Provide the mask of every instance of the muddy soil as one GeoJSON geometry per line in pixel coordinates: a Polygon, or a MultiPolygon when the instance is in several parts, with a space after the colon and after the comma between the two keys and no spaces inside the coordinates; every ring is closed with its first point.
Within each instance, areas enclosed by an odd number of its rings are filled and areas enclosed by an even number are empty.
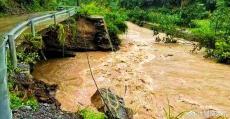
{"type": "MultiPolygon", "coordinates": [[[[190,111],[183,118],[192,118],[201,119],[213,116],[223,115],[230,116],[230,66],[228,65],[219,64],[214,61],[203,58],[203,53],[194,54],[189,51],[193,49],[191,43],[182,40],[180,43],[174,44],[160,44],[156,43],[152,31],[138,26],[128,22],[128,32],[120,37],[123,41],[121,48],[119,51],[113,53],[99,52],[88,52],[95,77],[100,88],[109,88],[125,99],[126,105],[134,111],[134,119],[162,119],[165,115],[164,111],[170,104],[173,108],[175,115],[183,111],[190,111]]],[[[37,65],[33,74],[36,79],[43,81],[49,84],[54,84],[58,85],[58,89],[56,93],[56,98],[61,104],[62,110],[74,112],[78,111],[81,108],[88,106],[92,106],[90,99],[91,97],[96,91],[93,81],[90,76],[85,53],[77,53],[76,57],[70,58],[48,60],[37,65]]]]}
{"type": "MultiPolygon", "coordinates": [[[[63,25],[55,25],[41,31],[41,35],[44,43],[44,47],[43,49],[44,53],[47,58],[58,57],[68,57],[75,56],[75,51],[111,51],[112,49],[109,40],[110,39],[108,31],[106,29],[107,26],[104,22],[104,18],[99,16],[98,17],[88,16],[80,16],[76,15],[76,16],[61,23],[63,25]],[[64,31],[62,34],[64,38],[64,40],[62,44],[59,40],[63,40],[62,38],[60,39],[60,30],[64,31]]],[[[119,49],[120,41],[117,36],[118,35],[112,35],[112,32],[111,37],[115,39],[111,40],[111,41],[113,45],[113,50],[117,50],[119,49]]]]}
{"type": "Polygon", "coordinates": [[[23,97],[24,99],[29,98],[32,96],[35,96],[37,100],[39,105],[38,106],[35,110],[30,106],[22,106],[21,108],[13,110],[13,118],[16,119],[81,119],[80,115],[76,113],[69,113],[61,110],[60,108],[60,104],[55,98],[55,94],[57,86],[55,85],[48,85],[41,81],[33,80],[30,79],[25,77],[25,73],[20,73],[15,76],[18,76],[14,78],[15,83],[14,84],[14,91],[19,94],[24,95],[23,97]]]}

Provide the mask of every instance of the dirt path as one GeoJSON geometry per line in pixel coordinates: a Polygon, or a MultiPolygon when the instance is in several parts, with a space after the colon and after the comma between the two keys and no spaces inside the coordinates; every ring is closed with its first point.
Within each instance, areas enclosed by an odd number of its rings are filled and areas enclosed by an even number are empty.
{"type": "MultiPolygon", "coordinates": [[[[145,29],[128,22],[128,26],[129,28],[127,34],[121,35],[123,42],[121,49],[117,53],[91,52],[89,53],[94,74],[100,87],[105,87],[109,88],[124,98],[127,106],[133,109],[135,113],[134,118],[137,119],[150,119],[154,118],[161,119],[164,115],[164,108],[168,108],[168,100],[176,115],[177,113],[184,111],[190,111],[185,118],[194,118],[198,119],[215,115],[225,114],[230,116],[230,66],[215,63],[215,62],[205,59],[200,55],[191,54],[189,51],[192,49],[192,45],[178,44],[170,45],[156,44],[151,30],[145,29]]],[[[38,64],[34,73],[35,78],[42,80],[48,83],[59,85],[59,89],[55,97],[61,102],[63,110],[72,111],[76,111],[83,106],[91,106],[90,98],[96,90],[88,70],[85,53],[80,53],[74,58],[69,58],[52,60],[38,64]]]]}

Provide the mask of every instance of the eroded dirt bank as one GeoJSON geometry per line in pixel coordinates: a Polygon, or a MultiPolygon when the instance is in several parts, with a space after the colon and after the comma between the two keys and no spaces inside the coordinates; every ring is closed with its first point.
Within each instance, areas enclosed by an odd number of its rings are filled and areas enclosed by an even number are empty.
{"type": "MultiPolygon", "coordinates": [[[[186,117],[202,118],[218,114],[223,114],[230,115],[230,69],[229,65],[218,64],[212,61],[205,59],[200,55],[189,53],[193,46],[184,44],[172,44],[167,45],[154,43],[154,39],[152,31],[144,28],[141,28],[133,24],[128,22],[128,33],[120,36],[123,40],[122,49],[114,53],[96,52],[91,52],[89,53],[94,74],[99,86],[109,88],[124,98],[127,106],[133,109],[135,113],[134,118],[137,119],[148,119],[155,118],[160,119],[164,117],[164,112],[163,108],[168,108],[168,101],[174,107],[174,111],[178,113],[184,111],[191,111],[198,112],[197,114],[189,113],[186,117]]],[[[66,111],[76,111],[83,106],[91,106],[90,98],[95,93],[96,89],[90,76],[85,53],[77,53],[76,57],[63,59],[51,60],[38,64],[33,74],[35,78],[51,84],[57,84],[59,88],[56,94],[56,98],[61,104],[62,109],[66,111]]]]}

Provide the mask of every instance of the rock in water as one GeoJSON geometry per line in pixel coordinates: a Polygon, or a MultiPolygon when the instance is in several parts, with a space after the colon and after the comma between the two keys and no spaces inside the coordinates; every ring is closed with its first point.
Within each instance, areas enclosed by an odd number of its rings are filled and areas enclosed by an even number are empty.
{"type": "Polygon", "coordinates": [[[103,88],[98,90],[97,90],[95,94],[91,97],[91,101],[96,108],[100,111],[101,111],[105,112],[109,119],[132,119],[132,113],[131,109],[126,108],[125,105],[123,98],[120,97],[114,94],[111,90],[103,88]]]}
{"type": "Polygon", "coordinates": [[[173,38],[171,37],[173,36],[168,35],[165,39],[164,43],[177,43],[177,40],[173,38]]]}

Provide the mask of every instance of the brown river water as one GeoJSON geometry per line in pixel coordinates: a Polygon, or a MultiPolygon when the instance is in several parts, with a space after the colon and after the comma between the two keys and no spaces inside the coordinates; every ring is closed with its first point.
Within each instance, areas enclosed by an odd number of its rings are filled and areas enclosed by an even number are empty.
{"type": "MultiPolygon", "coordinates": [[[[230,116],[230,66],[228,65],[219,64],[211,60],[203,58],[202,53],[194,54],[191,53],[192,45],[191,45],[185,41],[175,44],[159,44],[155,43],[152,31],[127,22],[129,28],[126,34],[120,35],[123,42],[120,50],[116,52],[88,52],[93,70],[93,73],[100,88],[109,88],[114,92],[125,99],[126,106],[134,110],[134,119],[162,119],[165,115],[164,109],[168,110],[169,104],[172,108],[172,112],[176,115],[184,111],[188,111],[183,117],[187,119],[201,119],[219,115],[230,116]]],[[[45,61],[38,64],[33,74],[35,78],[50,84],[57,84],[59,87],[56,94],[56,98],[61,104],[61,108],[66,111],[75,112],[84,107],[92,107],[90,99],[96,90],[95,86],[91,78],[87,63],[86,54],[78,52],[76,56],[72,58],[56,59],[45,61]]]]}

